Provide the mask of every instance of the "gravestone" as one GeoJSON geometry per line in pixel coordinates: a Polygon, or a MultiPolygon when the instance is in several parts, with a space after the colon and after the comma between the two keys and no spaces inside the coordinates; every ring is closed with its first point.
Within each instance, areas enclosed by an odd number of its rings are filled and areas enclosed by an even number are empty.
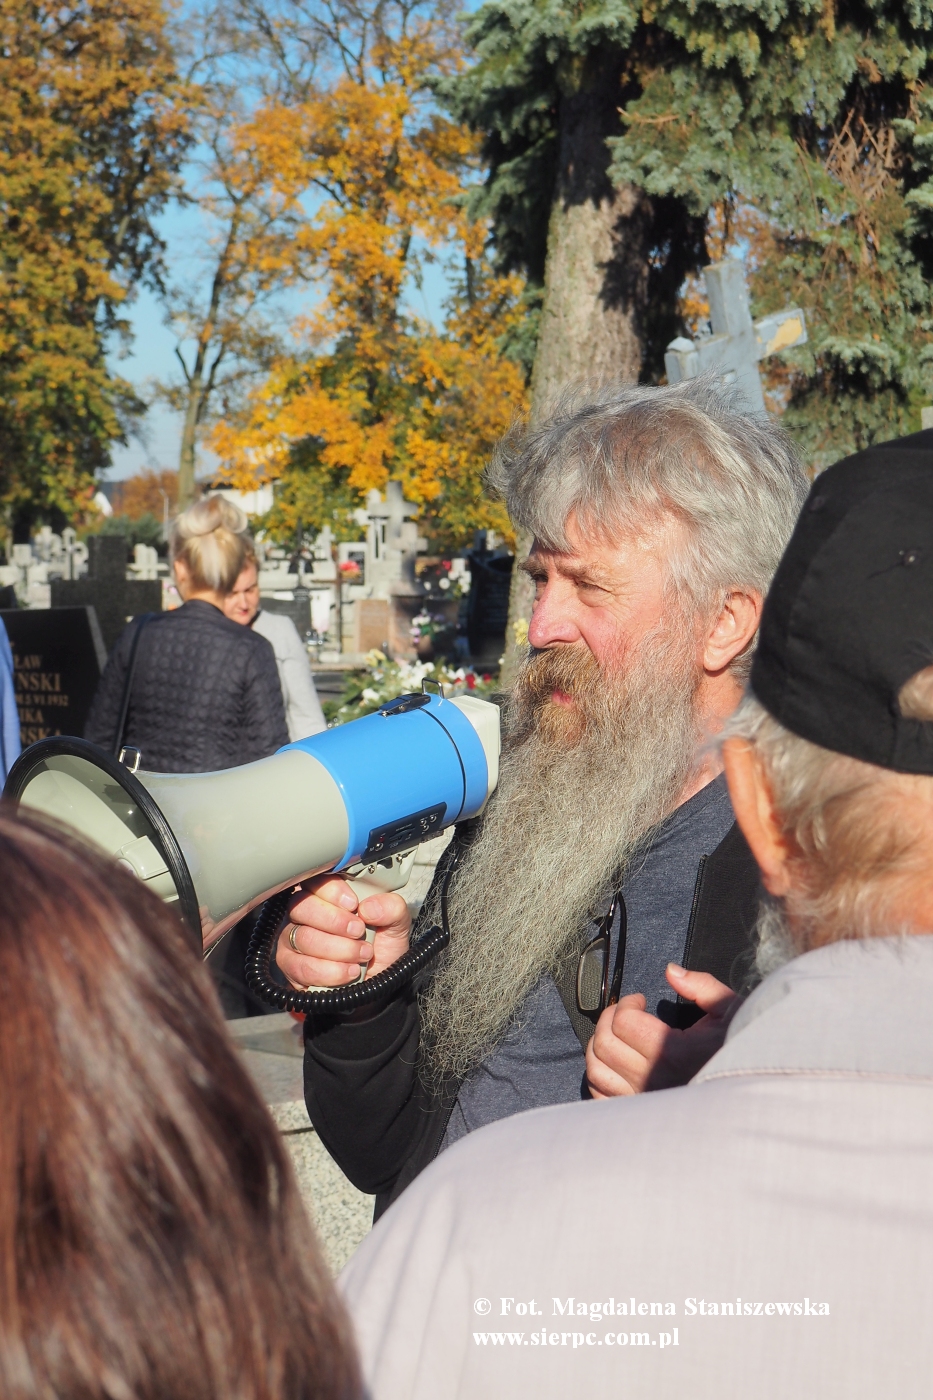
{"type": "Polygon", "coordinates": [[[14,661],[14,683],[20,723],[21,742],[24,748],[40,739],[61,734],[81,736],[106,658],[106,652],[93,606],[36,610],[12,609],[0,611],[9,638],[14,661]]]}
{"type": "Polygon", "coordinates": [[[514,558],[504,550],[488,551],[485,547],[484,532],[479,532],[478,546],[467,555],[471,577],[471,587],[467,596],[466,625],[470,653],[473,664],[479,667],[497,667],[503,654],[508,616],[510,587],[514,558]]]}
{"type": "Polygon", "coordinates": [[[77,580],[51,580],[51,608],[94,607],[105,647],[109,652],[129,620],[143,613],[162,611],[162,585],[159,579],[127,580],[127,547],[125,537],[100,535],[88,538],[88,571],[86,576],[77,580]]]}
{"type": "Polygon", "coordinates": [[[365,570],[366,599],[385,600],[389,605],[387,629],[383,631],[383,640],[388,642],[389,652],[393,657],[414,657],[415,649],[412,634],[412,620],[422,607],[425,590],[416,578],[415,565],[418,554],[426,550],[428,541],[419,535],[417,525],[410,517],[417,514],[419,506],[405,500],[400,481],[388,481],[384,499],[376,489],[369,492],[365,512],[367,527],[365,570]]]}
{"type": "Polygon", "coordinates": [[[305,640],[310,629],[311,623],[310,592],[306,589],[299,587],[294,590],[292,598],[286,599],[265,595],[261,596],[261,610],[268,613],[285,615],[291,618],[301,639],[305,640]]]}
{"type": "Polygon", "coordinates": [[[374,649],[386,652],[390,629],[390,605],[388,600],[380,599],[361,599],[356,602],[355,613],[356,635],[354,651],[364,654],[374,649]]]}
{"type": "Polygon", "coordinates": [[[806,343],[807,335],[803,310],[792,308],[752,321],[743,265],[735,259],[727,259],[703,269],[710,308],[711,335],[701,335],[693,340],[679,336],[667,346],[665,365],[669,384],[678,383],[709,371],[716,372],[728,383],[734,383],[741,391],[751,412],[764,416],[766,412],[758,364],[763,357],[806,343]]]}

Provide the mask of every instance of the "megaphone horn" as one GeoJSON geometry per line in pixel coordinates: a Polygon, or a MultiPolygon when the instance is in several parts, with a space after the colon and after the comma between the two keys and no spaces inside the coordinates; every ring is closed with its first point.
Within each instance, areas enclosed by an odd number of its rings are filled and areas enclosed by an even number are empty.
{"type": "Polygon", "coordinates": [[[499,713],[496,705],[469,695],[448,700],[435,693],[401,695],[367,716],[288,745],[269,758],[240,767],[206,774],[163,774],[131,770],[98,747],[78,738],[43,739],[24,751],[11,770],[3,795],[66,823],[121,862],[167,902],[171,902],[206,949],[251,909],[311,876],[335,869],[348,873],[362,893],[401,887],[407,879],[416,845],[480,811],[498,778],[499,713]]]}

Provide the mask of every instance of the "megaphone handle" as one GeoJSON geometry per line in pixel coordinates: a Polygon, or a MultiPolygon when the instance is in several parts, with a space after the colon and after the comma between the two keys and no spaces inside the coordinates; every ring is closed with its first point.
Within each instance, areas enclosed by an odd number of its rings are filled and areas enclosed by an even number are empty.
{"type": "MultiPolygon", "coordinates": [[[[410,982],[449,944],[448,897],[451,879],[459,864],[462,852],[455,847],[443,878],[440,901],[442,926],[432,925],[416,940],[402,958],[365,982],[358,981],[335,988],[300,991],[279,986],[271,980],[270,974],[276,940],[287,910],[289,895],[287,891],[272,897],[262,906],[251,937],[246,960],[246,978],[249,989],[263,1001],[280,1009],[312,1015],[342,1014],[391,995],[410,982]]],[[[415,853],[409,852],[408,870],[415,853]]]]}
{"type": "MultiPolygon", "coordinates": [[[[361,902],[370,895],[396,891],[404,887],[409,880],[417,848],[413,847],[409,851],[399,852],[383,861],[366,864],[358,863],[343,872],[348,884],[361,902]]],[[[373,944],[377,930],[366,925],[364,937],[366,942],[373,944]]],[[[362,966],[357,981],[364,982],[366,975],[366,967],[362,966]]]]}
{"type": "MultiPolygon", "coordinates": [[[[376,891],[358,887],[358,883],[353,881],[348,881],[348,883],[361,900],[376,891]]],[[[364,940],[371,945],[375,943],[376,929],[366,924],[364,935],[364,940]]],[[[359,976],[354,980],[357,982],[364,982],[368,964],[364,964],[360,966],[359,976]]],[[[359,885],[363,885],[363,882],[359,882],[359,885]]]]}
{"type": "Polygon", "coordinates": [[[262,907],[250,940],[246,963],[247,986],[260,1000],[281,1010],[327,1015],[344,1013],[387,997],[409,983],[450,942],[449,929],[434,926],[427,930],[400,960],[364,983],[354,982],[335,988],[301,991],[284,987],[272,981],[270,976],[276,941],[287,909],[288,893],[284,892],[268,900],[262,907]]]}

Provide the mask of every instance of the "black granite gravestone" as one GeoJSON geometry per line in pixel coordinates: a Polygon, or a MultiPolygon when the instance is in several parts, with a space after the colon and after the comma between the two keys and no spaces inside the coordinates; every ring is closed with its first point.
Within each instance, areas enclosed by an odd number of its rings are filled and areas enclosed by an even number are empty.
{"type": "Polygon", "coordinates": [[[102,637],[93,606],[36,610],[18,609],[0,611],[9,638],[14,660],[14,679],[23,748],[41,739],[61,734],[81,736],[106,658],[102,637]]]}
{"type": "Polygon", "coordinates": [[[295,625],[300,637],[305,640],[311,628],[310,593],[306,588],[300,587],[294,590],[292,599],[280,599],[267,595],[261,596],[261,608],[264,612],[289,616],[295,625]]]}
{"type": "Polygon", "coordinates": [[[61,607],[92,606],[96,612],[105,648],[109,652],[129,620],[143,613],[162,610],[162,585],[160,580],[126,580],[127,552],[126,539],[120,535],[109,536],[101,535],[88,537],[88,575],[78,580],[51,580],[51,600],[53,609],[61,607]]]}
{"type": "Polygon", "coordinates": [[[467,608],[467,631],[472,662],[478,667],[497,666],[504,650],[508,611],[511,576],[514,560],[506,551],[488,552],[484,549],[475,549],[467,555],[471,576],[471,583],[467,608]]]}

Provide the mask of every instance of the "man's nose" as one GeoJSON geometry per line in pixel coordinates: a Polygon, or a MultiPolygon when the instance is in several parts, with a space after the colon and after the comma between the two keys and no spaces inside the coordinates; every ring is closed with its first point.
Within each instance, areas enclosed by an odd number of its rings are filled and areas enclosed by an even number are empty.
{"type": "Polygon", "coordinates": [[[536,650],[544,649],[556,643],[574,643],[580,641],[581,633],[575,622],[569,599],[561,596],[559,591],[548,586],[537,600],[529,623],[528,638],[529,644],[536,650]]]}

